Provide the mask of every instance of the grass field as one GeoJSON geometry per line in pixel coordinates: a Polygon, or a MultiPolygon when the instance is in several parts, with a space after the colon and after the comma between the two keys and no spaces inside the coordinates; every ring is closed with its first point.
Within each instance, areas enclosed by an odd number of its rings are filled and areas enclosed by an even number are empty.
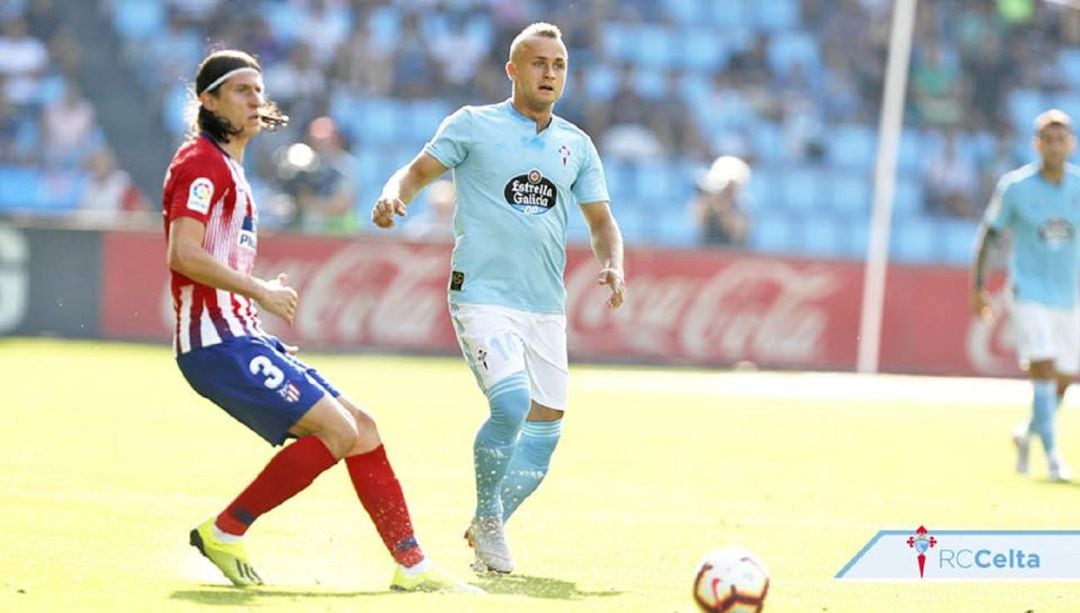
{"type": "MultiPolygon", "coordinates": [[[[264,611],[472,611],[693,611],[689,590],[694,565],[708,549],[731,544],[747,546],[768,562],[773,580],[767,611],[1075,611],[1080,609],[1080,582],[844,582],[832,577],[877,530],[885,528],[1080,529],[1080,487],[1045,483],[1041,453],[1033,454],[1036,479],[1013,475],[1008,432],[1024,413],[1028,388],[1019,381],[722,372],[579,366],[571,374],[571,409],[549,479],[508,525],[518,573],[502,580],[471,578],[489,595],[403,595],[386,592],[393,566],[338,466],[303,493],[257,523],[248,548],[269,587],[234,590],[185,542],[189,528],[227,503],[269,459],[271,448],[187,388],[166,347],[11,339],[0,341],[6,424],[0,431],[0,611],[155,611],[248,608],[264,611]]],[[[465,365],[454,359],[313,355],[307,359],[375,414],[412,507],[420,539],[433,559],[467,577],[470,557],[461,537],[472,506],[471,439],[486,410],[465,365]]],[[[1080,418],[1067,406],[1060,419],[1060,436],[1069,464],[1080,467],[1080,418]]]]}

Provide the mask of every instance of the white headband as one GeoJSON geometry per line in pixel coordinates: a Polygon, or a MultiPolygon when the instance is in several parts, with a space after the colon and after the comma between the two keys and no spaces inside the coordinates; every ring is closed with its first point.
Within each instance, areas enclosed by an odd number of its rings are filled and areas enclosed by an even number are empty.
{"type": "Polygon", "coordinates": [[[224,74],[210,84],[199,93],[211,91],[232,77],[243,73],[250,72],[258,75],[262,74],[256,69],[251,67],[241,67],[228,72],[224,74]]]}

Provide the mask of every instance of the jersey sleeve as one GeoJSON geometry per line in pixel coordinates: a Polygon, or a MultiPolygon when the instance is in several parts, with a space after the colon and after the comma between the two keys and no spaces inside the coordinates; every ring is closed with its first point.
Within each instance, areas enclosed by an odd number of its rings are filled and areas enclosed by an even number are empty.
{"type": "Polygon", "coordinates": [[[998,182],[984,215],[984,223],[990,228],[996,231],[1001,231],[1009,225],[1013,207],[1010,187],[1013,183],[1006,177],[1002,177],[998,182]]]}
{"type": "Polygon", "coordinates": [[[572,192],[580,205],[598,202],[608,202],[610,198],[606,185],[606,180],[598,151],[590,138],[584,137],[585,159],[580,168],[576,179],[571,187],[572,192]]]}
{"type": "Polygon", "coordinates": [[[468,156],[469,140],[471,133],[471,113],[464,107],[445,118],[440,125],[431,141],[425,145],[424,151],[448,168],[454,168],[464,162],[468,156]]]}
{"type": "Polygon", "coordinates": [[[173,169],[169,180],[171,184],[170,201],[167,203],[170,221],[186,216],[195,219],[205,224],[208,220],[212,204],[220,200],[223,194],[224,186],[219,173],[209,164],[194,158],[173,169]]]}

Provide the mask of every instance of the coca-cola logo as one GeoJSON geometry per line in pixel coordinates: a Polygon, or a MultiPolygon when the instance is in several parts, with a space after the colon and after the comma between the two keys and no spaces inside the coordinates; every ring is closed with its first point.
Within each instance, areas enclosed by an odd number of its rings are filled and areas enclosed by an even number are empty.
{"type": "MultiPolygon", "coordinates": [[[[618,336],[619,344],[647,355],[714,361],[756,360],[777,364],[811,363],[820,357],[826,346],[829,310],[824,301],[838,292],[843,284],[837,273],[826,268],[800,267],[780,260],[746,259],[718,267],[710,276],[703,278],[671,269],[643,274],[631,274],[629,282],[630,299],[616,315],[604,307],[604,288],[595,288],[595,265],[587,261],[568,273],[568,319],[572,332],[583,337],[594,336],[599,329],[607,329],[618,336]]],[[[572,342],[576,334],[571,334],[571,345],[586,352],[590,348],[572,342]]]]}
{"type": "Polygon", "coordinates": [[[301,337],[309,341],[328,341],[334,344],[383,344],[403,346],[426,346],[438,333],[438,324],[445,323],[447,311],[445,293],[436,288],[445,288],[449,255],[442,250],[423,250],[395,244],[373,243],[348,243],[327,258],[312,262],[297,256],[261,261],[257,267],[257,274],[268,277],[283,269],[290,275],[290,282],[299,292],[301,299],[294,327],[301,337]]]}

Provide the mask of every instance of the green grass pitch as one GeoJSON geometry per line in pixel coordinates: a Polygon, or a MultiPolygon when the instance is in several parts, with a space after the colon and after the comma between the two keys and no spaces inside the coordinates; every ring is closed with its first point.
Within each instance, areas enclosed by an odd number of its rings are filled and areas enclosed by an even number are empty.
{"type": "MultiPolygon", "coordinates": [[[[742,545],[759,554],[771,568],[772,586],[765,609],[770,612],[1073,611],[1080,609],[1080,582],[843,582],[832,577],[877,530],[885,528],[1080,529],[1080,487],[1046,483],[1041,451],[1033,453],[1034,478],[1013,475],[1008,431],[1026,413],[1027,388],[1019,381],[720,372],[577,365],[571,369],[571,407],[549,479],[511,522],[507,533],[519,564],[515,576],[496,580],[475,578],[468,572],[469,552],[461,537],[472,508],[471,440],[487,409],[466,367],[458,359],[327,355],[305,357],[375,415],[411,505],[419,538],[431,558],[490,591],[486,596],[394,594],[386,591],[393,567],[339,466],[322,476],[312,487],[259,521],[247,541],[257,567],[270,586],[249,590],[233,589],[186,542],[188,529],[226,504],[270,458],[271,448],[186,387],[167,347],[8,338],[0,342],[5,424],[0,430],[0,611],[156,611],[247,608],[260,611],[694,611],[689,587],[697,560],[715,546],[742,545]]],[[[1068,401],[1059,421],[1059,436],[1069,464],[1080,467],[1080,420],[1068,401]]]]}

